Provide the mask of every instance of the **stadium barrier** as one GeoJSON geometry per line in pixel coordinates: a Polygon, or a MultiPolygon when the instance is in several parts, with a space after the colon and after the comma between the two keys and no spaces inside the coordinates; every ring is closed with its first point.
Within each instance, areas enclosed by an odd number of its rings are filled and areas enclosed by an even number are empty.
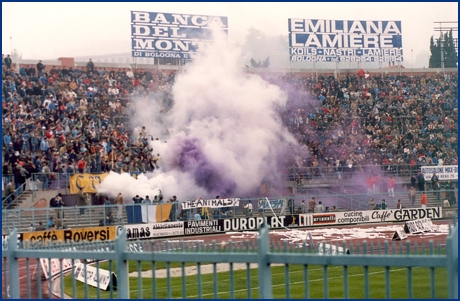
{"type": "MultiPolygon", "coordinates": [[[[15,229],[2,243],[3,271],[3,290],[4,298],[18,299],[32,296],[39,299],[52,297],[42,291],[45,286],[56,296],[62,298],[116,298],[120,299],[139,298],[200,298],[207,297],[222,298],[221,293],[232,299],[236,297],[269,299],[280,298],[280,291],[284,293],[287,300],[292,297],[315,298],[322,291],[322,298],[336,297],[337,289],[332,290],[334,267],[342,268],[342,282],[340,296],[344,298],[353,297],[357,287],[353,285],[354,267],[363,268],[359,275],[363,280],[360,284],[364,298],[368,299],[379,290],[385,298],[391,298],[393,293],[390,278],[396,277],[392,269],[397,268],[397,275],[405,269],[407,276],[406,290],[401,294],[401,284],[396,284],[401,298],[413,299],[421,294],[414,289],[422,279],[431,279],[423,283],[426,292],[423,297],[437,298],[440,293],[445,298],[458,299],[458,224],[450,225],[444,253],[438,243],[437,250],[431,240],[429,248],[408,242],[397,245],[393,240],[392,247],[386,240],[383,246],[364,243],[361,249],[345,242],[340,246],[321,243],[316,248],[304,240],[295,247],[270,244],[269,227],[260,227],[256,244],[228,242],[226,246],[213,244],[178,242],[128,241],[127,229],[121,228],[115,240],[101,239],[105,241],[78,244],[69,241],[64,244],[44,244],[40,246],[28,245],[21,241],[15,229]],[[166,263],[166,284],[159,286],[155,273],[151,272],[151,278],[144,282],[140,267],[142,263],[149,263],[153,272],[157,264],[166,263]],[[194,295],[188,295],[185,268],[185,263],[193,263],[197,271],[194,295]],[[32,273],[21,274],[20,262],[29,264],[36,261],[36,287],[31,287],[32,273]],[[246,280],[236,281],[233,266],[242,262],[246,267],[246,280]],[[177,280],[173,290],[171,268],[173,262],[181,265],[180,285],[177,280]],[[213,266],[212,279],[204,281],[200,271],[206,263],[213,266]],[[382,275],[378,280],[378,288],[373,286],[376,280],[372,280],[370,268],[382,268],[382,275]],[[290,271],[291,266],[300,266],[301,281],[291,282],[294,275],[290,271]],[[251,283],[251,264],[257,264],[257,285],[251,283]],[[309,281],[318,274],[309,270],[312,265],[319,265],[323,275],[314,281],[309,281]],[[284,277],[275,277],[272,268],[278,265],[284,266],[284,277]],[[229,271],[222,274],[217,273],[216,264],[229,264],[229,271]],[[228,276],[228,286],[219,285],[218,277],[223,278],[228,276]],[[129,273],[129,262],[137,263],[137,271],[129,273]],[[439,269],[445,269],[447,277],[434,277],[439,269]],[[72,282],[64,281],[64,272],[74,275],[72,282]],[[42,282],[42,274],[51,275],[46,286],[42,282]],[[99,267],[105,261],[109,261],[108,270],[99,267]],[[19,282],[20,276],[28,278],[19,282]],[[78,295],[77,291],[85,293],[78,295]],[[106,291],[108,295],[101,295],[106,291]]],[[[96,228],[77,231],[68,237],[90,235],[102,230],[96,228]]],[[[114,228],[105,228],[104,232],[114,234],[114,228]]]]}
{"type": "MultiPolygon", "coordinates": [[[[287,181],[293,181],[300,185],[306,185],[310,182],[326,181],[348,179],[357,176],[365,176],[373,173],[383,175],[388,177],[392,176],[396,178],[405,178],[409,180],[411,176],[419,172],[422,167],[429,172],[425,172],[425,177],[429,184],[432,172],[429,168],[435,168],[442,169],[447,166],[423,166],[419,164],[414,165],[402,164],[390,164],[388,165],[365,165],[330,167],[307,167],[291,169],[286,169],[284,179],[287,181]]],[[[83,175],[77,172],[72,174],[62,173],[53,173],[50,174],[50,184],[49,188],[54,189],[70,189],[70,179],[72,175],[83,175]]],[[[40,173],[34,173],[27,189],[34,190],[41,190],[44,174],[40,173]]],[[[3,175],[3,184],[4,188],[13,175],[3,175]]],[[[103,172],[96,173],[86,172],[82,174],[97,175],[108,174],[103,172]]],[[[437,170],[436,172],[443,181],[442,175],[445,172],[437,170]]],[[[135,177],[142,172],[130,172],[131,176],[135,177]]],[[[457,169],[453,173],[458,174],[457,169]]]]}

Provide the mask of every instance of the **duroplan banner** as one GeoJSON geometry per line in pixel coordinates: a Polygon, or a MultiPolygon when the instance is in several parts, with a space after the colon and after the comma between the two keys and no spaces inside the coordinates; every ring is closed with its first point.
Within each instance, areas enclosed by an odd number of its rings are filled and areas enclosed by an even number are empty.
{"type": "Polygon", "coordinates": [[[131,11],[131,31],[132,57],[180,58],[178,59],[191,59],[194,53],[200,51],[206,43],[210,43],[217,38],[213,33],[216,30],[220,31],[226,39],[228,32],[228,22],[227,17],[219,16],[197,15],[188,14],[168,13],[137,11],[131,11]]]}
{"type": "Polygon", "coordinates": [[[401,21],[393,21],[389,20],[379,21],[343,20],[330,20],[289,18],[288,22],[290,57],[291,61],[345,62],[403,62],[402,37],[402,30],[401,21]]]}
{"type": "Polygon", "coordinates": [[[205,207],[213,208],[230,207],[239,206],[239,198],[228,198],[224,199],[210,199],[206,200],[200,199],[189,201],[184,201],[182,204],[182,209],[191,209],[205,207]]]}

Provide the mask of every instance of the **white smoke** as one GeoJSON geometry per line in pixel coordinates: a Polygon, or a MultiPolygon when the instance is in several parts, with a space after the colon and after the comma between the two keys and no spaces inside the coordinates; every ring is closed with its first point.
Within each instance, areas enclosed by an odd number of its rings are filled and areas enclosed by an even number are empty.
{"type": "Polygon", "coordinates": [[[158,113],[159,106],[149,104],[149,100],[140,98],[134,101],[135,122],[146,126],[147,131],[159,135],[167,129],[169,133],[168,141],[155,141],[150,143],[154,153],[160,153],[161,170],[135,179],[128,176],[111,173],[98,188],[98,192],[115,196],[119,191],[129,198],[137,194],[143,197],[147,195],[155,195],[157,189],[161,189],[166,199],[175,194],[180,201],[199,198],[214,198],[217,194],[226,197],[244,197],[254,193],[263,180],[277,171],[276,161],[282,156],[281,150],[288,144],[296,142],[283,126],[275,111],[275,106],[284,106],[288,96],[280,88],[265,81],[258,76],[245,73],[239,63],[240,51],[229,46],[222,39],[198,56],[178,74],[172,90],[174,105],[168,113],[158,113]],[[194,161],[185,168],[183,162],[188,160],[183,146],[186,139],[193,140],[204,160],[194,161]],[[232,192],[237,195],[227,195],[215,185],[211,188],[205,186],[198,178],[208,179],[217,173],[223,183],[231,183],[227,187],[233,187],[232,192]],[[201,163],[206,161],[206,167],[201,163]]]}

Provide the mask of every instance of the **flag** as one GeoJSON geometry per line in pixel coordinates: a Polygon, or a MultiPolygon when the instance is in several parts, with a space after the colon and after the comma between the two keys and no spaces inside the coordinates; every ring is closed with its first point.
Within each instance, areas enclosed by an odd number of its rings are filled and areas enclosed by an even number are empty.
{"type": "Polygon", "coordinates": [[[169,217],[171,210],[173,204],[171,203],[169,204],[161,204],[157,205],[149,204],[143,204],[142,207],[142,223],[154,223],[163,222],[169,219],[169,217]]]}

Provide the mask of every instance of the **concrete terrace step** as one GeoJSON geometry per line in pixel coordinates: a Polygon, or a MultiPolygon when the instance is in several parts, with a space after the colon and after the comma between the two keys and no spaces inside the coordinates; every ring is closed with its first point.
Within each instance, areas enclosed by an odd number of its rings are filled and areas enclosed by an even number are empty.
{"type": "MultiPolygon", "coordinates": [[[[2,220],[2,224],[3,232],[10,230],[16,227],[20,232],[26,232],[32,222],[36,227],[40,221],[45,225],[49,217],[52,216],[56,221],[56,213],[54,208],[46,213],[46,208],[39,213],[19,216],[12,215],[7,215],[5,219],[2,220]]],[[[91,209],[91,215],[87,209],[85,215],[79,215],[79,207],[74,210],[65,210],[63,224],[70,228],[78,228],[99,226],[99,221],[103,218],[104,214],[103,208],[99,209],[91,209]]],[[[127,216],[124,210],[122,217],[122,223],[127,224],[127,216]]]]}

